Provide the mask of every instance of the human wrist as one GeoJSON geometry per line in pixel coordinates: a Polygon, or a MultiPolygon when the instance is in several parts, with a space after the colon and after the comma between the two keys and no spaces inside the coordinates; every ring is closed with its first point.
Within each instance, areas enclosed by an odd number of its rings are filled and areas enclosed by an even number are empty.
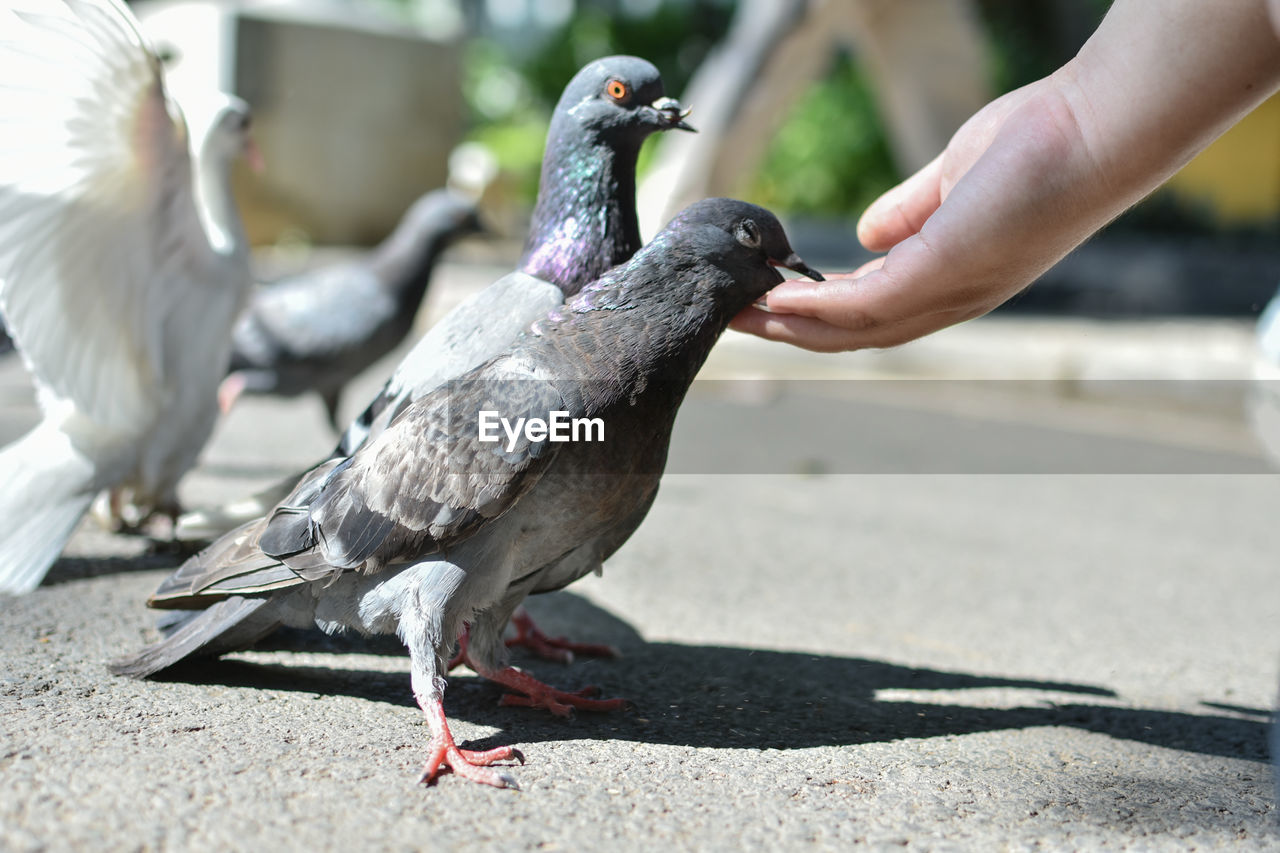
{"type": "Polygon", "coordinates": [[[1068,101],[1079,122],[1084,145],[1115,194],[1131,204],[1164,182],[1213,140],[1280,87],[1280,42],[1273,31],[1265,3],[1256,0],[1228,0],[1207,4],[1197,0],[1116,0],[1103,22],[1077,55],[1050,78],[1068,101]]]}

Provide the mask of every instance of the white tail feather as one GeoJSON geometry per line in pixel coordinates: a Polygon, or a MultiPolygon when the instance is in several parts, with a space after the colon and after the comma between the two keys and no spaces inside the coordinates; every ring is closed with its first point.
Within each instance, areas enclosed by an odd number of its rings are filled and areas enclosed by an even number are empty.
{"type": "Polygon", "coordinates": [[[0,550],[0,592],[14,594],[26,593],[37,587],[59,555],[93,498],[94,465],[77,452],[66,435],[42,424],[0,451],[0,550]]]}

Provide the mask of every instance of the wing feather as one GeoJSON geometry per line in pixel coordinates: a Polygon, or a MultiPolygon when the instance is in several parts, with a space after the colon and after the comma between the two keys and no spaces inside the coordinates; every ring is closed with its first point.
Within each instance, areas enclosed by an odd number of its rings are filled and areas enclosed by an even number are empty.
{"type": "Polygon", "coordinates": [[[494,410],[514,423],[517,418],[549,418],[552,411],[578,412],[560,390],[514,358],[505,357],[485,365],[410,405],[390,426],[345,463],[334,467],[306,507],[282,507],[272,518],[262,537],[263,548],[310,580],[320,580],[349,569],[373,574],[387,565],[414,560],[458,544],[510,509],[540,478],[559,446],[546,439],[531,441],[523,431],[512,446],[505,437],[494,443],[479,440],[479,411],[494,410]]]}
{"type": "Polygon", "coordinates": [[[348,460],[331,460],[304,475],[291,494],[265,519],[254,520],[229,533],[186,562],[151,598],[150,605],[162,608],[202,607],[230,595],[261,593],[309,582],[327,582],[346,571],[374,573],[389,565],[416,560],[462,542],[507,511],[538,482],[559,446],[545,439],[532,442],[523,431],[514,443],[480,441],[478,425],[480,410],[493,410],[510,419],[538,417],[549,420],[553,410],[581,414],[581,396],[567,393],[516,357],[501,357],[436,390],[410,406],[388,428],[348,460]]]}
{"type": "Polygon", "coordinates": [[[266,592],[303,583],[302,578],[278,560],[264,555],[258,547],[258,538],[266,525],[260,518],[230,532],[202,551],[189,559],[172,575],[165,580],[148,601],[150,606],[162,609],[179,609],[204,607],[215,601],[233,594],[249,594],[266,592]]]}
{"type": "Polygon", "coordinates": [[[71,401],[94,421],[109,427],[128,427],[157,406],[158,387],[164,380],[163,321],[179,290],[201,275],[201,266],[212,262],[212,253],[196,212],[186,128],[164,88],[159,61],[147,46],[127,8],[115,0],[19,0],[9,14],[0,45],[0,275],[0,307],[31,371],[46,393],[71,401]]]}
{"type": "Polygon", "coordinates": [[[366,441],[378,435],[412,403],[450,380],[455,379],[504,352],[529,325],[563,303],[563,293],[556,285],[515,270],[464,301],[428,331],[401,362],[374,400],[349,427],[338,444],[337,453],[350,456],[366,441]]]}

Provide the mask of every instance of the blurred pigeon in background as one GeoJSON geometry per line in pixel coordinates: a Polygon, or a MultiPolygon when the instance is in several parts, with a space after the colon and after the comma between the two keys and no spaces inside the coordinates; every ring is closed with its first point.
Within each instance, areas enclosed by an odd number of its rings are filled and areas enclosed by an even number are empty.
{"type": "MultiPolygon", "coordinates": [[[[588,63],[568,83],[551,118],[538,196],[519,268],[462,303],[436,325],[414,346],[370,405],[346,430],[331,458],[349,457],[369,436],[378,434],[413,400],[504,350],[526,326],[609,268],[630,258],[641,244],[635,206],[635,167],[641,144],[655,132],[676,128],[692,130],[684,120],[688,112],[678,101],[665,96],[660,73],[651,63],[635,57],[615,56],[588,63]]],[[[213,538],[263,514],[288,494],[303,474],[295,474],[251,497],[212,510],[189,512],[179,523],[178,536],[192,539],[213,538]]]]}
{"type": "Polygon", "coordinates": [[[117,673],[144,678],[193,655],[219,653],[255,640],[282,624],[400,635],[410,653],[413,692],[432,730],[424,781],[448,769],[474,781],[502,787],[516,786],[510,774],[487,765],[522,756],[511,746],[476,753],[456,747],[442,707],[446,660],[457,636],[469,624],[465,661],[477,672],[517,693],[507,703],[545,708],[563,716],[573,708],[611,711],[624,703],[555,690],[504,664],[502,632],[515,608],[529,593],[554,591],[595,570],[636,530],[655,498],[678,407],[695,375],[731,317],[782,281],[777,265],[822,279],[793,252],[779,222],[762,207],[712,198],[689,207],[628,263],[611,270],[537,322],[504,353],[410,404],[392,424],[362,445],[353,456],[317,467],[273,513],[224,536],[165,581],[149,603],[161,608],[207,608],[180,621],[163,641],[112,667],[117,673]],[[509,420],[599,419],[604,428],[595,440],[556,441],[543,429],[485,442],[483,411],[509,420]]]}
{"type": "Polygon", "coordinates": [[[0,591],[25,592],[38,585],[97,492],[109,489],[114,521],[122,520],[126,501],[142,513],[177,513],[176,484],[203,448],[218,414],[216,392],[228,364],[231,328],[249,287],[247,247],[230,188],[231,163],[249,147],[247,105],[217,92],[184,101],[187,122],[165,90],[159,60],[143,38],[132,15],[119,0],[14,0],[0,11],[0,311],[33,378],[44,417],[39,426],[0,452],[0,591]]]}
{"type": "Polygon", "coordinates": [[[397,347],[410,332],[439,256],[457,238],[480,230],[474,200],[446,188],[426,193],[411,206],[392,234],[364,259],[299,274],[253,290],[248,307],[234,328],[230,372],[218,394],[224,411],[229,410],[240,393],[263,394],[291,397],[314,391],[323,399],[331,427],[339,431],[338,408],[343,389],[357,375],[397,347]]]}

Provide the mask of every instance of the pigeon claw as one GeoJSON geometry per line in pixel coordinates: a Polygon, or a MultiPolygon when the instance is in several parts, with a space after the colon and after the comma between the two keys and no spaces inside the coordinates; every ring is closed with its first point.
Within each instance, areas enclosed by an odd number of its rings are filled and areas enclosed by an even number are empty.
{"type": "Polygon", "coordinates": [[[525,648],[538,658],[565,664],[572,663],[576,655],[591,657],[618,658],[622,655],[616,648],[608,645],[580,643],[571,641],[564,637],[549,637],[539,629],[525,609],[521,606],[512,617],[511,624],[516,629],[516,636],[505,641],[508,648],[520,646],[525,648]]]}
{"type": "Polygon", "coordinates": [[[505,746],[483,751],[459,749],[456,745],[439,699],[423,702],[422,706],[432,733],[428,757],[418,781],[432,786],[443,772],[452,772],[471,781],[500,788],[520,789],[514,777],[504,769],[490,766],[500,761],[514,760],[523,765],[525,760],[522,751],[512,746],[505,746]]]}
{"type": "Polygon", "coordinates": [[[596,712],[609,712],[627,710],[633,706],[626,699],[594,699],[600,692],[599,687],[589,686],[575,692],[564,691],[552,687],[514,668],[508,667],[491,673],[485,673],[484,677],[517,692],[505,694],[500,701],[500,706],[539,708],[545,709],[560,717],[571,717],[576,709],[596,712]]]}
{"type": "Polygon", "coordinates": [[[513,776],[504,769],[489,766],[499,761],[516,760],[519,764],[524,765],[524,756],[518,749],[508,746],[482,751],[460,749],[453,744],[451,736],[446,743],[434,738],[428,759],[418,782],[433,786],[444,771],[452,772],[471,781],[500,788],[521,789],[513,776]]]}

